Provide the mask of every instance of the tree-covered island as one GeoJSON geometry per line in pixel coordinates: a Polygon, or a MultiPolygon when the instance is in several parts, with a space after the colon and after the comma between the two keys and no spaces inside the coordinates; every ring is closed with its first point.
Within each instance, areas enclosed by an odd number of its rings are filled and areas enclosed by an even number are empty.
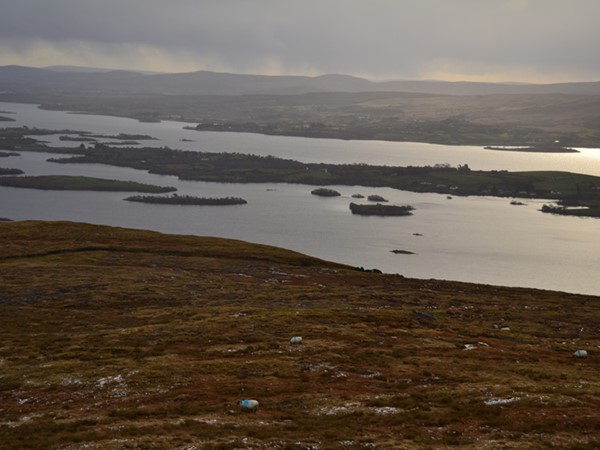
{"type": "Polygon", "coordinates": [[[551,143],[538,144],[531,146],[522,147],[502,146],[489,146],[483,147],[488,150],[505,151],[520,152],[543,153],[579,153],[579,151],[575,149],[561,145],[559,142],[549,142],[551,143]]]}
{"type": "Polygon", "coordinates": [[[246,204],[248,202],[245,199],[237,197],[210,198],[185,195],[172,194],[168,196],[161,196],[141,195],[131,196],[123,199],[127,201],[157,204],[182,205],[211,206],[238,205],[246,204]]]}
{"type": "Polygon", "coordinates": [[[381,196],[377,194],[372,194],[374,195],[369,195],[367,198],[367,200],[377,202],[388,202],[388,200],[381,196]]]}
{"type": "MultiPolygon", "coordinates": [[[[520,172],[471,170],[466,164],[454,167],[444,164],[433,166],[380,166],[361,164],[339,164],[307,163],[270,156],[262,156],[233,153],[214,153],[174,150],[167,148],[121,148],[99,145],[94,148],[71,150],[74,155],[69,157],[54,158],[50,160],[59,163],[98,163],[146,170],[152,173],[177,176],[181,179],[214,182],[247,183],[297,183],[320,186],[333,185],[358,185],[370,187],[387,187],[415,192],[428,192],[457,195],[481,195],[505,197],[552,199],[576,198],[583,200],[600,200],[600,177],[589,175],[555,171],[540,171],[520,172]]],[[[64,153],[68,153],[70,149],[59,149],[64,153]]],[[[47,148],[43,151],[52,152],[53,148],[47,148]]]]}
{"type": "Polygon", "coordinates": [[[371,204],[360,204],[350,203],[349,207],[352,213],[358,215],[392,216],[408,216],[413,214],[414,207],[407,205],[393,205],[371,204]]]}
{"type": "Polygon", "coordinates": [[[381,166],[361,164],[339,164],[307,163],[281,158],[233,153],[215,153],[174,150],[166,147],[158,148],[117,147],[98,144],[91,148],[52,148],[25,136],[23,129],[9,129],[11,147],[2,142],[5,130],[0,130],[0,143],[8,150],[53,152],[72,156],[50,159],[58,163],[97,163],[145,170],[151,173],[177,176],[181,179],[212,182],[245,183],[291,183],[321,186],[336,185],[375,187],[386,187],[415,192],[426,192],[450,195],[473,195],[520,198],[532,198],[576,201],[591,205],[600,201],[600,177],[589,175],[555,171],[510,172],[503,170],[471,170],[467,164],[452,167],[447,164],[438,164],[434,166],[381,166]]]}
{"type": "Polygon", "coordinates": [[[415,208],[409,205],[383,205],[379,203],[375,205],[359,205],[355,203],[350,203],[350,210],[353,214],[357,214],[363,216],[411,216],[415,208]]]}
{"type": "Polygon", "coordinates": [[[312,196],[313,195],[325,197],[333,197],[342,195],[337,191],[329,188],[318,188],[311,191],[312,196]]]}

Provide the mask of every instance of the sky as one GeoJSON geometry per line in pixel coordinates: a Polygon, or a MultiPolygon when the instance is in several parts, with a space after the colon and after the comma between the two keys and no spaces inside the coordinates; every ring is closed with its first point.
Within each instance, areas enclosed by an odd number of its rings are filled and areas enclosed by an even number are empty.
{"type": "Polygon", "coordinates": [[[319,75],[333,73],[361,76],[373,80],[412,79],[531,82],[600,81],[600,0],[121,0],[0,0],[0,65],[20,65],[36,67],[64,65],[171,72],[211,71],[276,75],[319,75]]]}

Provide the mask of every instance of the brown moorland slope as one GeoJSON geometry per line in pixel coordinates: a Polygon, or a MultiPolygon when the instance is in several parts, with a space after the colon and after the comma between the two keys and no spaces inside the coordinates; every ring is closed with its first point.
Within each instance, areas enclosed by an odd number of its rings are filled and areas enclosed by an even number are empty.
{"type": "Polygon", "coordinates": [[[600,447],[599,298],[555,292],[406,278],[400,276],[365,272],[276,248],[223,239],[182,236],[75,223],[33,222],[0,223],[0,441],[2,449],[198,449],[269,448],[292,449],[368,448],[555,448],[580,449],[600,447]],[[261,407],[256,414],[239,413],[235,403],[242,398],[258,399],[261,407]],[[303,336],[303,343],[292,347],[288,341],[293,334],[303,336]],[[577,348],[589,351],[586,359],[572,358],[577,348]]]}

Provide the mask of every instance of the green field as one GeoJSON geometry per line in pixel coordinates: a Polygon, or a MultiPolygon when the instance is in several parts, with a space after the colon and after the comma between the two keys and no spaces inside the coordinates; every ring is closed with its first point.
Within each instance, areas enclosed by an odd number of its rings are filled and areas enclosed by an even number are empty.
{"type": "Polygon", "coordinates": [[[74,190],[107,191],[140,192],[156,193],[171,192],[177,190],[172,187],[163,187],[129,181],[124,181],[104,179],[92,177],[78,176],[49,175],[47,176],[12,176],[0,178],[0,186],[14,187],[19,188],[28,188],[46,190],[74,190]]]}

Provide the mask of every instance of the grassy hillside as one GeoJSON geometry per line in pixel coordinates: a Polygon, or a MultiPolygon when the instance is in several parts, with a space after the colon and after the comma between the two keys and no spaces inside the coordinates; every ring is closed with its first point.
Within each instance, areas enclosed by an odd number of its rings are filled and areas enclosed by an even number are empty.
{"type": "Polygon", "coordinates": [[[152,232],[62,222],[0,222],[0,441],[3,449],[123,449],[278,448],[282,449],[389,448],[596,448],[600,445],[599,298],[544,291],[406,278],[362,271],[280,249],[224,239],[165,235],[152,232]],[[235,403],[242,398],[256,398],[262,405],[256,414],[239,413],[235,403]],[[303,343],[292,347],[288,341],[293,334],[303,336],[303,343]],[[572,358],[576,349],[588,350],[588,359],[572,358]]]}

